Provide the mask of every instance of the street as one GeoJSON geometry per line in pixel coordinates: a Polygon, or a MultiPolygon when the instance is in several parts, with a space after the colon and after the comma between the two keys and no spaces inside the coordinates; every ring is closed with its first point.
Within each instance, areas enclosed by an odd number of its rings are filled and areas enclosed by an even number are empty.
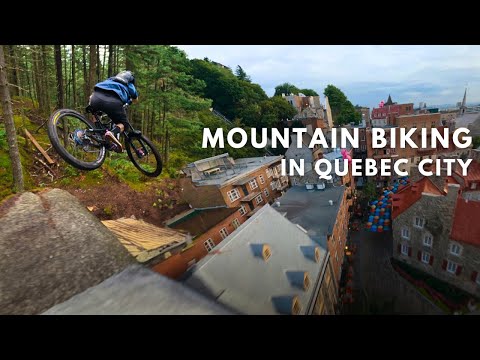
{"type": "Polygon", "coordinates": [[[425,298],[409,283],[398,275],[393,269],[390,262],[392,251],[392,245],[391,232],[376,233],[363,230],[351,232],[351,243],[356,246],[356,252],[353,259],[353,304],[345,305],[343,314],[408,314],[412,315],[427,314],[442,314],[441,310],[425,298]]]}

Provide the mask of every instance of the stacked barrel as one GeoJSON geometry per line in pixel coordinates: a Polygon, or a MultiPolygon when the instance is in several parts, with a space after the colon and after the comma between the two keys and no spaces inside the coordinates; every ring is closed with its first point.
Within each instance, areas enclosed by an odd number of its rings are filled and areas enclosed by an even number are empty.
{"type": "Polygon", "coordinates": [[[409,182],[408,177],[403,177],[399,179],[394,181],[392,186],[387,187],[389,188],[384,188],[382,195],[376,200],[369,203],[370,209],[368,220],[366,227],[369,231],[374,232],[378,232],[391,231],[391,215],[393,200],[393,195],[398,192],[399,186],[406,186],[409,182]]]}

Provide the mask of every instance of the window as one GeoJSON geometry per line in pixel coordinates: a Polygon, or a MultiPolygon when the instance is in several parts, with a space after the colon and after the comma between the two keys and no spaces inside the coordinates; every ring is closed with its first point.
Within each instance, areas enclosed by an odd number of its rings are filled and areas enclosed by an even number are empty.
{"type": "Polygon", "coordinates": [[[233,202],[240,198],[240,193],[238,189],[235,188],[227,192],[227,194],[231,202],[233,202]]]}
{"type": "Polygon", "coordinates": [[[222,239],[225,239],[229,234],[227,229],[226,228],[222,228],[220,231],[220,236],[221,234],[222,239]]]}
{"type": "Polygon", "coordinates": [[[447,264],[447,271],[453,274],[455,274],[457,269],[457,264],[453,262],[448,261],[447,264]]]}
{"type": "Polygon", "coordinates": [[[258,188],[258,185],[256,179],[254,179],[250,181],[249,182],[250,187],[252,190],[258,188]]]}
{"type": "Polygon", "coordinates": [[[410,234],[409,233],[409,229],[404,227],[403,229],[402,227],[402,238],[409,239],[410,234]]]}
{"type": "Polygon", "coordinates": [[[460,256],[461,251],[461,247],[457,244],[451,244],[450,247],[450,253],[457,256],[460,256]]]}
{"type": "Polygon", "coordinates": [[[422,254],[421,261],[426,264],[429,264],[430,258],[430,254],[426,252],[422,252],[422,254]]]}
{"type": "Polygon", "coordinates": [[[436,122],[434,121],[431,122],[431,126],[432,128],[436,127],[436,122]]]}
{"type": "Polygon", "coordinates": [[[276,181],[272,181],[271,184],[271,189],[274,190],[277,188],[277,182],[276,181]]]}
{"type": "Polygon", "coordinates": [[[412,126],[412,128],[416,128],[417,127],[416,123],[413,123],[412,126]]]}
{"type": "Polygon", "coordinates": [[[423,228],[424,224],[424,220],[423,218],[415,217],[414,220],[414,226],[419,228],[423,228]]]}
{"type": "Polygon", "coordinates": [[[272,170],[269,168],[266,169],[267,178],[269,178],[273,176],[272,170]]]}
{"type": "Polygon", "coordinates": [[[432,247],[433,238],[432,235],[428,234],[425,234],[423,240],[423,245],[425,246],[432,247]]]}
{"type": "Polygon", "coordinates": [[[240,223],[238,219],[236,217],[232,222],[232,226],[236,229],[240,226],[240,223]]]}
{"type": "Polygon", "coordinates": [[[255,198],[256,204],[260,204],[263,200],[263,199],[261,194],[259,195],[255,198]]]}
{"type": "Polygon", "coordinates": [[[215,246],[215,244],[211,238],[207,239],[204,243],[204,245],[207,251],[210,252],[212,251],[215,246]]]}
{"type": "Polygon", "coordinates": [[[266,198],[267,197],[269,196],[269,192],[267,188],[266,187],[263,191],[263,192],[266,198]]]}
{"type": "Polygon", "coordinates": [[[240,215],[243,216],[247,213],[247,209],[245,205],[242,204],[241,208],[239,210],[240,215]]]}
{"type": "Polygon", "coordinates": [[[265,179],[264,179],[263,175],[259,175],[259,179],[261,184],[264,184],[265,183],[265,179]]]}
{"type": "Polygon", "coordinates": [[[361,150],[365,151],[366,149],[366,145],[364,144],[361,145],[361,150]]]}
{"type": "Polygon", "coordinates": [[[402,243],[401,249],[401,253],[404,255],[408,255],[408,251],[409,247],[407,245],[403,244],[402,243]]]}
{"type": "Polygon", "coordinates": [[[476,184],[475,182],[471,184],[471,189],[474,190],[477,188],[477,182],[476,184]]]}
{"type": "Polygon", "coordinates": [[[362,134],[361,139],[361,141],[365,141],[365,136],[366,135],[362,134]]]}

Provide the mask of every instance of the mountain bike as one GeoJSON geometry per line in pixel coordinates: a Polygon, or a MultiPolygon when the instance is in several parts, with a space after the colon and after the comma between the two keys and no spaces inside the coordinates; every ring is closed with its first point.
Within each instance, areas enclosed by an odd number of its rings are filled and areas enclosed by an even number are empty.
{"type": "Polygon", "coordinates": [[[103,112],[93,110],[89,105],[85,110],[94,116],[93,123],[80,113],[70,109],[59,109],[52,114],[48,122],[48,135],[52,145],[60,156],[69,164],[81,170],[94,170],[100,167],[105,160],[107,151],[121,152],[125,149],[130,160],[139,171],[150,177],[158,177],[162,171],[162,162],[160,154],[152,142],[139,131],[134,129],[131,124],[127,123],[122,134],[124,147],[120,148],[105,136],[106,131],[114,128],[114,122],[103,112]]]}

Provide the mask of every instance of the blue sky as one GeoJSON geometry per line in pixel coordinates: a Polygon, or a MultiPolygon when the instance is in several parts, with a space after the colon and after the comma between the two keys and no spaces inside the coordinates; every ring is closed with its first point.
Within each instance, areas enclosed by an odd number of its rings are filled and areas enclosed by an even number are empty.
{"type": "Polygon", "coordinates": [[[332,84],[340,88],[355,105],[377,106],[381,100],[386,100],[389,93],[396,102],[413,102],[416,106],[421,100],[429,105],[452,104],[462,100],[464,90],[467,85],[467,103],[480,103],[480,46],[437,46],[427,45],[401,46],[353,45],[349,46],[331,45],[327,46],[319,45],[306,46],[290,45],[177,45],[186,52],[189,58],[208,58],[233,68],[240,64],[254,82],[260,84],[269,96],[273,95],[275,86],[284,82],[290,82],[301,88],[311,88],[321,94],[326,85],[332,84]]]}

